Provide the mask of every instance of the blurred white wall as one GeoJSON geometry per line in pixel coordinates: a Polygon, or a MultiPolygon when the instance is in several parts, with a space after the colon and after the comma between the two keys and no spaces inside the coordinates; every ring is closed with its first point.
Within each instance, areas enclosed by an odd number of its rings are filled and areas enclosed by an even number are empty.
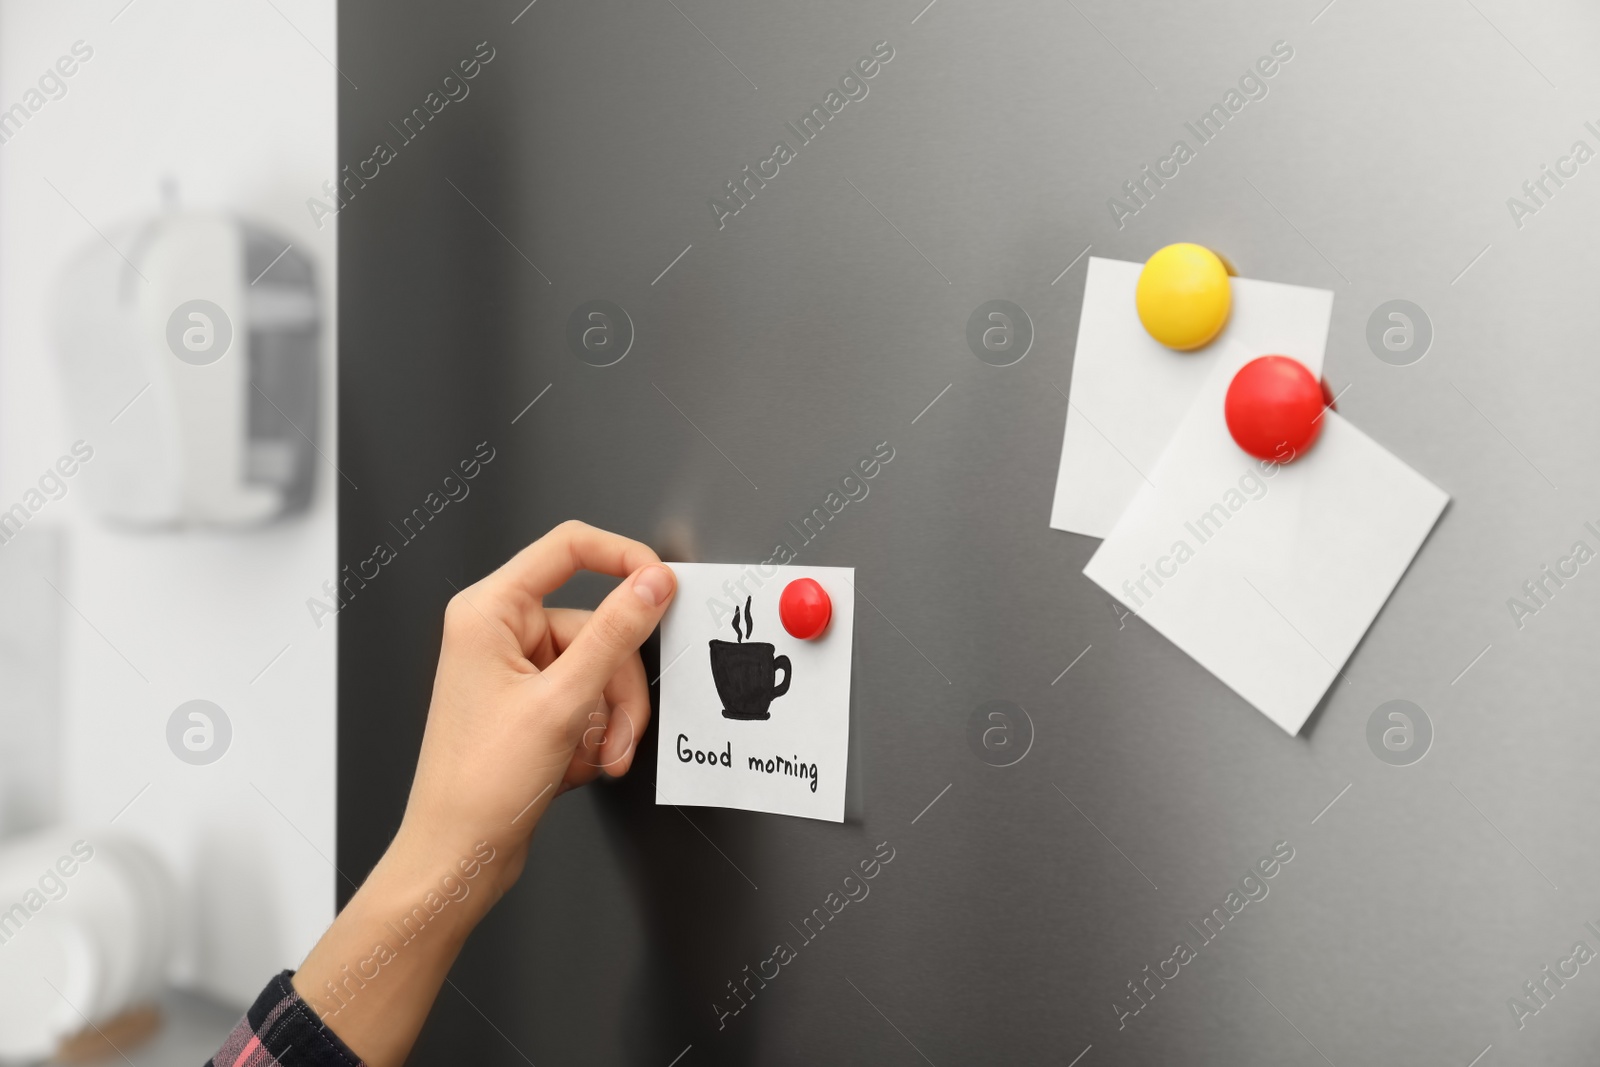
{"type": "MultiPolygon", "coordinates": [[[[60,680],[6,710],[16,731],[0,773],[25,782],[29,822],[42,810],[88,829],[114,824],[154,841],[185,889],[180,905],[190,941],[181,954],[176,976],[204,991],[243,1004],[277,969],[295,966],[333,915],[335,811],[335,626],[312,627],[304,604],[335,571],[335,472],[323,463],[309,513],[256,532],[121,532],[100,522],[77,489],[47,506],[0,554],[12,585],[33,579],[47,538],[59,538],[58,595],[55,621],[39,608],[38,626],[59,626],[60,680]],[[177,706],[198,697],[221,706],[234,732],[226,755],[206,767],[183,763],[167,748],[167,720],[177,706]]],[[[44,73],[81,40],[94,54],[0,148],[0,511],[17,501],[72,444],[44,311],[64,260],[114,227],[160,210],[164,183],[175,183],[182,205],[233,212],[277,229],[316,265],[323,304],[323,402],[319,449],[334,458],[334,227],[315,230],[304,204],[335,171],[335,7],[331,0],[110,0],[71,4],[0,0],[0,112],[28,99],[44,73]]]]}

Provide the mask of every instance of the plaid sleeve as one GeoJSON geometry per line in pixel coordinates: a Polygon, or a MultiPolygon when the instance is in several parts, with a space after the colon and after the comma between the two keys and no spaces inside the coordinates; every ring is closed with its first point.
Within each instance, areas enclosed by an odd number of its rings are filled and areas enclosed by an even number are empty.
{"type": "Polygon", "coordinates": [[[362,1062],[318,1017],[296,992],[290,982],[293,972],[286,970],[270,981],[206,1067],[278,1067],[286,1063],[293,1067],[363,1067],[362,1062]]]}

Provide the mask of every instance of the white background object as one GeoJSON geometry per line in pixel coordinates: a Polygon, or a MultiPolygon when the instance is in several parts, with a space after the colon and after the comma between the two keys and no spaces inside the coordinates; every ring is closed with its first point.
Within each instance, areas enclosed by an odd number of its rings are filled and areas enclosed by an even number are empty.
{"type": "Polygon", "coordinates": [[[1240,353],[1290,355],[1321,377],[1332,306],[1331,291],[1232,277],[1232,306],[1227,326],[1209,345],[1189,353],[1172,350],[1155,341],[1144,328],[1135,309],[1135,289],[1144,264],[1092,257],[1089,261],[1069,394],[1070,399],[1050,526],[1103,539],[1150,474],[1193,398],[1219,359],[1233,359],[1240,353]]]}
{"type": "Polygon", "coordinates": [[[774,577],[745,578],[759,573],[753,564],[676,564],[678,591],[662,622],[657,798],[659,804],[726,807],[842,822],[843,818],[848,750],[854,603],[853,568],[779,567],[774,577]],[[735,587],[731,596],[724,584],[743,580],[750,597],[754,632],[742,643],[767,644],[790,661],[792,676],[788,691],[771,702],[768,720],[750,721],[727,719],[713,678],[710,644],[714,639],[740,644],[727,608],[737,603],[742,614],[747,595],[735,587]],[[777,608],[784,586],[800,577],[816,579],[832,600],[832,618],[822,636],[811,640],[794,639],[782,627],[777,608]],[[750,758],[797,760],[816,768],[816,791],[808,778],[749,769],[750,758]],[[730,767],[680,760],[680,733],[690,748],[721,753],[731,745],[730,767]]]}
{"type": "Polygon", "coordinates": [[[101,1025],[129,1008],[151,1004],[160,996],[175,935],[175,896],[170,877],[149,849],[129,835],[114,830],[53,828],[0,846],[0,1062],[31,1062],[52,1052],[60,1041],[85,1029],[85,1020],[101,1025]]]}
{"type": "Polygon", "coordinates": [[[1239,449],[1226,428],[1223,399],[1234,375],[1253,353],[1217,361],[1152,474],[1084,569],[1084,573],[1290,734],[1298,732],[1383,606],[1445,506],[1448,496],[1333,411],[1324,412],[1322,433],[1307,452],[1265,477],[1264,464],[1239,449]]]}
{"type": "MultiPolygon", "coordinates": [[[[78,477],[101,513],[114,522],[142,525],[252,526],[268,522],[284,510],[284,486],[251,477],[253,389],[272,403],[297,411],[271,369],[255,365],[286,362],[274,343],[282,334],[283,311],[274,314],[271,305],[288,310],[301,330],[310,330],[316,316],[306,291],[277,284],[300,261],[298,256],[274,278],[247,259],[247,237],[239,220],[220,213],[169,209],[81,244],[51,301],[51,348],[67,379],[68,435],[95,442],[100,454],[78,477]],[[189,308],[183,339],[217,345],[217,354],[196,364],[174,356],[170,324],[175,314],[199,299],[214,305],[216,321],[189,308]]],[[[292,416],[279,409],[280,416],[305,433],[316,430],[303,413],[292,416]]],[[[284,249],[286,238],[274,239],[274,249],[284,249]]]]}
{"type": "MultiPolygon", "coordinates": [[[[174,975],[185,984],[242,1006],[280,968],[296,965],[333,917],[335,878],[335,625],[313,626],[303,603],[335,574],[335,471],[321,465],[310,510],[297,520],[246,533],[191,531],[150,537],[118,532],[93,519],[80,485],[47,506],[3,553],[52,524],[69,532],[61,589],[63,687],[60,714],[61,818],[89,829],[110,823],[154,845],[179,881],[183,950],[174,975]],[[231,717],[232,743],[225,756],[208,766],[186,765],[168,750],[165,725],[175,707],[196,697],[214,701],[231,717]]],[[[0,0],[0,107],[12,105],[78,39],[94,47],[93,55],[0,151],[0,507],[12,504],[72,444],[44,312],[66,259],[119,224],[158,212],[169,179],[184,207],[242,215],[283,233],[316,267],[325,317],[321,346],[324,402],[318,448],[335,457],[335,228],[316,229],[304,205],[335,172],[336,73],[324,56],[336,56],[334,5],[301,0],[241,5],[172,0],[61,5],[0,0]]]]}
{"type": "Polygon", "coordinates": [[[58,529],[26,530],[28,536],[14,538],[0,547],[0,671],[0,737],[0,836],[46,825],[55,820],[60,809],[59,706],[61,679],[60,647],[63,615],[71,611],[41,577],[59,585],[67,551],[58,529]]]}

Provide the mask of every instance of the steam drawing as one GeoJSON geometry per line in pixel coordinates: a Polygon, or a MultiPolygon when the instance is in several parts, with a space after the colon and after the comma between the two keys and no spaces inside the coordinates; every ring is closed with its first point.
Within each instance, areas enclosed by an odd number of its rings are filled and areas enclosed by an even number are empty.
{"type": "Polygon", "coordinates": [[[744,610],[744,627],[741,633],[740,624],[740,614],[736,607],[733,616],[733,627],[740,644],[748,637],[753,636],[753,625],[751,615],[751,606],[754,596],[748,596],[744,610]]]}

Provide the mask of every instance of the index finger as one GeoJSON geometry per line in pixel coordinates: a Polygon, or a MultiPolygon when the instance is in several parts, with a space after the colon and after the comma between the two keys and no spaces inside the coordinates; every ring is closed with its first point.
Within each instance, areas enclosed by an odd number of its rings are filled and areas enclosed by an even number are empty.
{"type": "Polygon", "coordinates": [[[519,594],[538,599],[559,588],[582,569],[622,578],[648,564],[661,562],[656,553],[645,544],[573,519],[559,525],[520,551],[508,561],[477,584],[497,598],[505,598],[519,594]]]}

